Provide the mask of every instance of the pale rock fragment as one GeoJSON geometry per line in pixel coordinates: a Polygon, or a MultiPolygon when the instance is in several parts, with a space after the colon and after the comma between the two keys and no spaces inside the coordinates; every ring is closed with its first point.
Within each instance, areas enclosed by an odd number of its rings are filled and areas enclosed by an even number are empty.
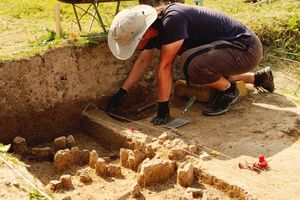
{"type": "Polygon", "coordinates": [[[97,152],[94,150],[93,149],[90,153],[89,158],[89,165],[91,168],[95,168],[95,165],[99,157],[97,152]]]}
{"type": "Polygon", "coordinates": [[[13,141],[13,148],[15,153],[21,155],[26,155],[28,152],[28,148],[27,143],[25,138],[18,136],[14,138],[13,141]]]}
{"type": "Polygon", "coordinates": [[[104,177],[108,175],[108,169],[104,159],[100,158],[98,158],[98,159],[95,166],[96,172],[99,176],[104,177]]]}
{"type": "Polygon", "coordinates": [[[177,173],[177,184],[182,185],[180,186],[186,187],[190,186],[193,182],[195,177],[194,176],[194,167],[189,163],[184,163],[183,165],[178,168],[177,173]]]}
{"type": "Polygon", "coordinates": [[[56,153],[58,151],[66,148],[66,137],[64,136],[60,136],[62,137],[55,138],[54,141],[54,149],[56,153]]]}
{"type": "Polygon", "coordinates": [[[140,169],[137,175],[137,180],[140,186],[148,186],[155,183],[162,183],[166,181],[168,179],[174,174],[176,166],[176,164],[174,161],[168,160],[153,159],[151,160],[148,158],[141,163],[140,169]]]}

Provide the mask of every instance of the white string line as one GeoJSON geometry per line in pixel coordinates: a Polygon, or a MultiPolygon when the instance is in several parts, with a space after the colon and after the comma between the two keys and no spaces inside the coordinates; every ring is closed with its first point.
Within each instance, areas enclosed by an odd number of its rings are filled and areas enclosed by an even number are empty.
{"type": "Polygon", "coordinates": [[[0,159],[10,168],[16,173],[31,186],[34,188],[46,198],[49,200],[52,200],[52,198],[42,191],[34,184],[28,179],[20,172],[15,168],[1,156],[0,155],[0,159]]]}
{"type": "MultiPolygon", "coordinates": [[[[236,172],[236,170],[229,168],[232,171],[236,174],[240,175],[253,181],[269,187],[269,188],[277,190],[278,192],[282,192],[283,191],[286,195],[294,198],[294,195],[292,195],[281,189],[278,189],[271,185],[269,185],[265,183],[260,182],[253,178],[236,172]]],[[[114,116],[116,117],[144,126],[154,129],[159,130],[166,132],[172,131],[173,130],[165,131],[165,130],[154,127],[153,127],[143,123],[134,121],[121,116],[115,115],[114,116]]],[[[123,129],[128,129],[128,128],[124,126],[118,125],[117,124],[112,122],[108,122],[107,120],[100,119],[95,116],[89,115],[91,114],[85,114],[95,119],[111,125],[116,126],[123,129]]],[[[82,113],[83,116],[88,107],[92,105],[94,107],[95,107],[98,112],[101,112],[95,104],[91,103],[89,103],[85,108],[82,113]]],[[[282,181],[287,183],[287,181],[279,176],[269,174],[266,176],[271,176],[272,178],[276,178],[282,181]]],[[[184,151],[201,159],[199,155],[195,154],[192,153],[184,149],[181,149],[184,151]]],[[[204,145],[200,144],[200,146],[208,149],[212,151],[217,151],[204,145]]],[[[233,159],[233,158],[220,152],[219,152],[221,155],[229,159],[233,159]]],[[[223,165],[219,163],[212,160],[212,162],[213,162],[218,165],[223,165]]],[[[146,136],[148,136],[153,139],[154,138],[148,135],[146,136]]],[[[186,139],[186,138],[182,136],[182,137],[186,139]]],[[[199,144],[198,140],[197,143],[199,144]]]]}
{"type": "MultiPolygon", "coordinates": [[[[265,184],[267,183],[260,182],[253,178],[239,173],[234,170],[235,169],[229,168],[230,170],[236,174],[240,175],[245,178],[253,181],[254,182],[259,183],[270,188],[270,189],[275,190],[281,194],[281,195],[285,195],[281,193],[284,192],[286,196],[293,197],[291,198],[296,199],[294,195],[292,195],[281,189],[279,189],[271,185],[265,184]]],[[[113,125],[126,130],[127,129],[128,129],[127,127],[115,124],[116,123],[105,121],[107,120],[100,119],[95,116],[89,114],[85,114],[88,116],[95,119],[96,120],[102,121],[102,122],[113,125]]],[[[185,152],[201,159],[199,155],[193,153],[181,148],[181,150],[185,151],[185,152]]],[[[220,166],[221,164],[212,160],[211,161],[220,166]]],[[[154,138],[148,135],[147,136],[153,139],[154,138]]],[[[224,155],[227,157],[229,156],[224,155]]],[[[277,178],[273,176],[275,175],[272,176],[275,178],[277,178]]],[[[285,179],[280,179],[283,180],[285,179]]]]}
{"type": "MultiPolygon", "coordinates": [[[[158,128],[148,125],[144,123],[138,122],[124,117],[116,115],[112,113],[104,112],[107,114],[118,118],[121,119],[134,123],[147,127],[151,129],[154,129],[160,131],[164,131],[165,133],[165,130],[163,129],[158,128]]],[[[88,107],[93,106],[97,111],[101,113],[102,112],[104,111],[99,110],[99,108],[93,103],[89,103],[84,109],[81,116],[83,116],[88,107]]]]}
{"type": "MultiPolygon", "coordinates": [[[[298,199],[297,197],[292,194],[288,193],[288,192],[282,189],[279,189],[271,185],[267,184],[263,182],[258,181],[252,177],[244,175],[240,173],[236,172],[237,171],[231,168],[227,168],[229,169],[236,174],[237,174],[247,179],[253,180],[252,181],[268,187],[273,190],[275,190],[280,193],[280,195],[284,196],[284,197],[288,196],[293,198],[294,199],[298,199]],[[282,194],[282,192],[284,193],[286,194],[282,194]]],[[[199,155],[195,154],[184,149],[181,150],[188,152],[186,153],[188,153],[201,159],[199,155]]],[[[211,161],[218,165],[222,165],[220,163],[216,162],[212,159],[211,161]]]]}

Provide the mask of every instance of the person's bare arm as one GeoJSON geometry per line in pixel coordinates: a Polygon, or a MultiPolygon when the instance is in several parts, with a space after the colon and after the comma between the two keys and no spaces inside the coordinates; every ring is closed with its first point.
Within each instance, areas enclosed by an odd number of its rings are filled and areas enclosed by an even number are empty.
{"type": "Polygon", "coordinates": [[[137,59],[134,63],[129,74],[127,78],[123,84],[122,88],[123,88],[128,91],[138,82],[142,79],[151,63],[154,53],[154,49],[147,49],[142,51],[137,59]]]}
{"type": "Polygon", "coordinates": [[[172,86],[173,67],[173,63],[176,56],[184,40],[183,39],[166,45],[163,45],[161,49],[160,62],[156,72],[157,78],[158,89],[157,94],[157,98],[158,102],[164,102],[169,100],[169,98],[172,86]]]}

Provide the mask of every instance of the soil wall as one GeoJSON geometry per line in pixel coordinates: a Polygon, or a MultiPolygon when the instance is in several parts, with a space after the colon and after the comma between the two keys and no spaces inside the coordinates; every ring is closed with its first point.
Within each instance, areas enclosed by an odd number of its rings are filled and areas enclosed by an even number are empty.
{"type": "MultiPolygon", "coordinates": [[[[58,136],[78,131],[80,127],[80,120],[82,111],[88,103],[93,102],[103,109],[108,98],[117,91],[126,77],[131,66],[137,55],[127,61],[119,61],[111,54],[106,43],[103,43],[95,46],[78,48],[72,47],[64,47],[49,52],[43,55],[21,60],[13,60],[4,62],[0,62],[0,143],[10,143],[15,136],[19,135],[25,137],[30,143],[34,143],[52,139],[58,136]]],[[[144,80],[136,87],[141,89],[138,90],[139,96],[143,96],[143,92],[148,91],[141,88],[156,88],[148,85],[155,85],[153,69],[149,71],[144,80]]],[[[154,60],[153,66],[157,63],[157,59],[154,60]]]]}

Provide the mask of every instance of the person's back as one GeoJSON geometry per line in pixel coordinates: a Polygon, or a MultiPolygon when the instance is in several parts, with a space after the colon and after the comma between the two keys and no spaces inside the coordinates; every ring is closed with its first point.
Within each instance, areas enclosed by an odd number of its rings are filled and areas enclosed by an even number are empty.
{"type": "Polygon", "coordinates": [[[247,27],[238,21],[227,15],[218,11],[208,8],[191,5],[187,5],[179,3],[173,3],[166,6],[165,10],[161,17],[158,21],[160,33],[159,34],[159,41],[154,41],[157,43],[154,45],[149,44],[148,48],[156,47],[160,47],[162,45],[168,44],[181,39],[185,39],[183,46],[180,52],[181,53],[185,50],[201,45],[210,43],[211,42],[219,40],[230,40],[235,39],[243,35],[249,34],[249,31],[247,27]]]}

